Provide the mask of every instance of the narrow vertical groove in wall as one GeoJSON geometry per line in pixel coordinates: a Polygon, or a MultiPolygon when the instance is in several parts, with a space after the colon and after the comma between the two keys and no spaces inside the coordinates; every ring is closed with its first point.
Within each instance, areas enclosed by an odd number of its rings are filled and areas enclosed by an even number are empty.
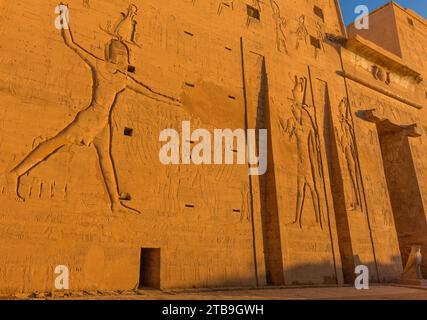
{"type": "MultiPolygon", "coordinates": [[[[253,193],[253,187],[252,176],[248,174],[249,178],[249,182],[250,204],[252,230],[253,252],[256,286],[259,286],[258,271],[257,256],[256,251],[255,224],[254,216],[253,193]]],[[[244,108],[245,118],[244,116],[245,128],[245,132],[248,133],[248,104],[247,99],[246,80],[245,69],[244,48],[243,37],[240,38],[241,58],[242,82],[243,88],[244,108]]],[[[250,163],[248,166],[248,170],[249,172],[250,163]]],[[[247,137],[248,139],[248,134],[247,137]]]]}
{"type": "Polygon", "coordinates": [[[274,160],[274,154],[272,148],[272,119],[269,101],[269,95],[268,76],[266,72],[265,59],[263,65],[265,108],[265,124],[267,128],[268,139],[267,140],[267,152],[268,156],[267,163],[267,171],[264,176],[260,176],[261,215],[263,238],[264,260],[266,271],[267,285],[285,285],[284,272],[283,253],[281,239],[281,232],[277,196],[274,160]]]}
{"type": "MultiPolygon", "coordinates": [[[[261,221],[261,226],[266,225],[264,220],[268,212],[268,195],[271,194],[275,197],[276,191],[275,185],[268,193],[268,184],[271,178],[270,172],[274,165],[273,163],[269,163],[272,155],[272,151],[270,142],[272,138],[269,134],[271,129],[271,125],[266,119],[270,119],[268,111],[269,105],[268,103],[269,99],[268,84],[265,57],[262,57],[260,88],[258,94],[258,100],[256,114],[257,150],[261,150],[261,146],[259,144],[260,139],[259,130],[263,129],[267,129],[267,172],[263,175],[258,175],[259,198],[261,221]]],[[[267,251],[264,249],[264,261],[267,275],[266,279],[268,284],[274,284],[271,278],[272,267],[265,262],[271,257],[266,257],[266,255],[271,255],[271,246],[269,246],[267,251]]],[[[276,272],[280,280],[276,280],[277,284],[284,284],[283,273],[283,263],[279,263],[280,266],[276,272]]],[[[263,237],[264,248],[266,247],[266,235],[270,232],[261,228],[263,237]]],[[[281,246],[280,239],[280,231],[276,239],[276,246],[280,248],[281,246]]],[[[281,250],[276,256],[277,261],[281,261],[283,258],[281,250]]],[[[278,230],[279,228],[278,218],[276,219],[275,226],[278,230]]],[[[276,198],[270,200],[275,204],[276,198]]],[[[274,214],[278,212],[277,207],[274,212],[274,214]]]]}
{"type": "Polygon", "coordinates": [[[335,134],[336,132],[332,124],[332,113],[329,106],[329,132],[330,146],[329,150],[330,156],[330,167],[331,185],[333,200],[333,204],[337,228],[339,247],[342,265],[344,280],[345,284],[350,284],[354,282],[355,275],[354,270],[355,270],[354,255],[351,240],[350,228],[347,213],[345,200],[343,176],[342,175],[338,153],[337,143],[335,134]]]}
{"type": "MultiPolygon", "coordinates": [[[[322,179],[323,187],[324,194],[326,205],[328,224],[328,228],[330,237],[331,247],[333,259],[335,274],[337,285],[339,281],[337,266],[335,248],[334,242],[332,234],[332,231],[330,219],[331,219],[330,214],[329,203],[327,194],[326,189],[327,191],[326,184],[324,179],[325,178],[322,179]]],[[[317,109],[315,98],[313,83],[312,74],[310,66],[308,66],[308,72],[310,81],[309,82],[311,87],[312,97],[312,103],[314,108],[317,109]]],[[[322,169],[323,170],[324,170],[324,166],[322,157],[320,157],[320,165],[322,169]]],[[[318,142],[319,148],[321,148],[321,144],[319,140],[318,142]]],[[[318,123],[316,118],[315,120],[314,118],[315,123],[318,123]]],[[[322,150],[320,150],[320,154],[322,154],[322,150]]],[[[323,176],[324,177],[324,172],[322,172],[323,176]]],[[[326,87],[326,92],[327,90],[327,85],[326,87]]]]}
{"type": "MultiPolygon", "coordinates": [[[[367,201],[366,196],[366,192],[364,184],[363,174],[362,173],[361,182],[361,186],[363,197],[363,204],[365,208],[366,212],[368,226],[369,230],[371,245],[372,247],[375,266],[376,267],[377,281],[380,282],[380,276],[375,245],[373,238],[373,233],[371,219],[370,215],[367,201]]],[[[349,90],[347,79],[343,77],[344,84],[347,101],[351,109],[349,90]]],[[[345,73],[344,63],[342,57],[342,53],[340,50],[339,55],[341,66],[341,71],[345,73]]],[[[359,156],[358,139],[355,139],[355,152],[358,158],[359,156]]],[[[354,119],[352,113],[350,113],[352,123],[354,128],[354,119]]],[[[360,164],[359,160],[357,165],[359,169],[359,172],[363,173],[362,172],[360,164]]],[[[354,134],[356,135],[356,131],[354,134]]]]}

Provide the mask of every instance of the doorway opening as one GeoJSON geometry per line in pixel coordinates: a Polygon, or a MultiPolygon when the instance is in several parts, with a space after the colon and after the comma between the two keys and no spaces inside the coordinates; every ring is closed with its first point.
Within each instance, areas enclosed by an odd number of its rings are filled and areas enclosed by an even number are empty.
{"type": "Polygon", "coordinates": [[[160,274],[160,265],[161,267],[160,260],[161,256],[159,248],[142,248],[140,255],[140,273],[139,288],[152,289],[161,289],[160,274]]]}
{"type": "MultiPolygon", "coordinates": [[[[402,259],[403,266],[405,266],[409,255],[411,246],[422,241],[427,230],[423,203],[411,149],[410,140],[420,135],[416,132],[416,126],[401,126],[393,124],[388,121],[380,121],[377,125],[386,180],[390,198],[402,259]]],[[[427,272],[427,266],[424,262],[423,266],[424,272],[427,272]]]]}

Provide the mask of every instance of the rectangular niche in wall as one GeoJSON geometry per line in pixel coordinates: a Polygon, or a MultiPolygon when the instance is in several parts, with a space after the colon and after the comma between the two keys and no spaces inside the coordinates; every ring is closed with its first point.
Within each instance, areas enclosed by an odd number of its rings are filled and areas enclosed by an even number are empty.
{"type": "Polygon", "coordinates": [[[310,42],[312,46],[318,49],[321,49],[321,43],[319,39],[315,37],[311,36],[310,37],[310,42]]]}
{"type": "Polygon", "coordinates": [[[126,127],[124,129],[124,135],[130,137],[132,137],[134,132],[134,130],[132,128],[126,127]]]}
{"type": "Polygon", "coordinates": [[[324,14],[322,8],[319,7],[315,5],[313,9],[314,12],[316,16],[318,16],[323,22],[324,20],[324,14]]]}
{"type": "Polygon", "coordinates": [[[248,5],[247,6],[247,12],[248,16],[259,21],[260,19],[260,11],[256,8],[252,6],[248,5]]]}
{"type": "MultiPolygon", "coordinates": [[[[416,135],[408,135],[405,127],[387,123],[377,123],[377,129],[380,143],[383,165],[392,209],[392,213],[401,251],[403,267],[406,265],[410,249],[412,245],[424,237],[427,227],[425,216],[425,208],[416,169],[410,140],[417,139],[416,135]]],[[[427,267],[424,261],[422,265],[423,272],[427,272],[427,267]]],[[[389,221],[393,218],[388,217],[389,221]]]]}
{"type": "Polygon", "coordinates": [[[142,248],[140,256],[140,278],[139,287],[142,288],[160,289],[161,285],[160,273],[161,259],[160,248],[142,248]]]}

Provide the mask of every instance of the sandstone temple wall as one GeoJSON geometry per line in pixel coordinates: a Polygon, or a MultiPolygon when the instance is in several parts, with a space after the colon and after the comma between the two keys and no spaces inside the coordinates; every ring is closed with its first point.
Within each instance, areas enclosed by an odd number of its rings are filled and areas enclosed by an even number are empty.
{"type": "MultiPolygon", "coordinates": [[[[412,242],[426,242],[427,161],[425,157],[426,136],[421,134],[427,127],[425,104],[425,83],[419,79],[426,73],[424,45],[412,52],[401,13],[385,12],[384,17],[397,16],[396,35],[401,42],[384,44],[377,39],[346,38],[337,1],[328,0],[161,0],[133,0],[138,12],[128,48],[132,75],[149,90],[181,101],[182,105],[172,105],[127,89],[119,94],[109,115],[111,130],[109,147],[120,192],[126,195],[126,204],[140,212],[114,213],[110,210],[110,198],[95,147],[69,144],[59,148],[21,177],[19,191],[26,202],[17,201],[2,188],[0,204],[0,293],[52,290],[55,265],[67,265],[70,269],[70,285],[73,290],[135,289],[140,283],[141,257],[156,253],[147,260],[158,258],[156,287],[169,288],[322,284],[338,285],[353,282],[355,266],[362,264],[369,266],[372,282],[389,282],[398,280],[405,257],[403,250],[412,242]],[[159,160],[160,132],[171,127],[182,133],[182,121],[190,121],[192,129],[241,128],[268,129],[268,170],[264,176],[248,176],[248,165],[164,165],[159,160]],[[390,71],[383,74],[373,73],[372,66],[390,71]]],[[[30,151],[54,137],[75,119],[77,113],[93,103],[97,83],[85,61],[66,45],[55,25],[57,1],[14,0],[0,4],[0,173],[7,173],[14,169],[30,151]]],[[[129,1],[69,0],[70,25],[74,41],[92,55],[102,58],[112,37],[112,28],[129,6],[129,1]]],[[[420,32],[416,41],[425,43],[426,33],[420,32]]]]}

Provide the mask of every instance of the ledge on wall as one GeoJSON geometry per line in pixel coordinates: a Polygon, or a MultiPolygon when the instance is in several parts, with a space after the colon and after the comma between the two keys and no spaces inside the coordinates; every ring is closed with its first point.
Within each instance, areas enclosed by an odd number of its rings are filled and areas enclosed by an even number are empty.
{"type": "Polygon", "coordinates": [[[405,104],[413,107],[417,109],[423,109],[422,105],[416,102],[401,96],[389,90],[384,89],[377,85],[374,85],[370,83],[364,79],[354,74],[348,72],[342,71],[338,71],[337,74],[341,76],[356,82],[362,85],[378,92],[396,100],[405,104]]]}
{"type": "Polygon", "coordinates": [[[419,82],[423,81],[421,73],[406,65],[401,58],[386,50],[359,35],[355,35],[347,40],[345,47],[348,50],[354,52],[358,55],[368,58],[369,60],[386,67],[391,71],[400,74],[413,77],[419,82]]]}

